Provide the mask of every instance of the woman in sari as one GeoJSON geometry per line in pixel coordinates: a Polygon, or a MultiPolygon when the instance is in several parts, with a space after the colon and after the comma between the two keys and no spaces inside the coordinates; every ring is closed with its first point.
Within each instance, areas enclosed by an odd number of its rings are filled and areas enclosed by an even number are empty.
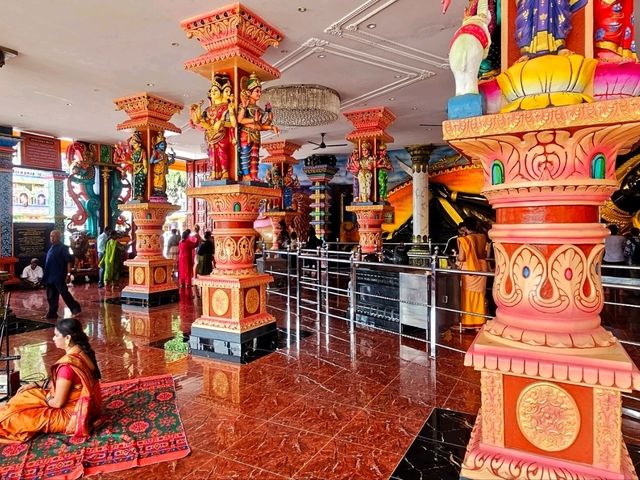
{"type": "MultiPolygon", "coordinates": [[[[486,236],[478,231],[478,221],[472,217],[466,217],[463,222],[463,227],[465,235],[458,238],[458,268],[464,270],[482,272],[488,271],[488,265],[486,259],[487,241],[486,236]]],[[[483,326],[486,320],[483,315],[487,314],[486,303],[486,276],[465,274],[462,277],[462,293],[461,310],[469,313],[463,313],[461,317],[461,324],[462,328],[478,329],[483,326]]]]}
{"type": "Polygon", "coordinates": [[[179,259],[178,263],[179,281],[179,287],[191,289],[192,285],[192,280],[194,272],[194,251],[198,246],[200,241],[200,237],[197,233],[193,236],[190,236],[191,232],[189,228],[182,233],[182,238],[179,244],[179,259]]]}
{"type": "Polygon", "coordinates": [[[105,247],[105,252],[99,264],[100,268],[104,268],[103,283],[112,287],[119,283],[122,264],[122,257],[126,247],[118,241],[118,235],[116,231],[112,231],[105,247]]]}
{"type": "Polygon", "coordinates": [[[20,388],[15,396],[4,406],[0,407],[0,443],[26,442],[41,433],[63,433],[73,437],[83,439],[89,434],[92,423],[100,415],[101,397],[99,380],[101,376],[96,360],[95,353],[91,347],[79,321],[73,318],[58,319],[54,332],[53,341],[56,347],[65,350],[65,355],[52,366],[49,384],[46,388],[37,384],[29,384],[20,388]]]}

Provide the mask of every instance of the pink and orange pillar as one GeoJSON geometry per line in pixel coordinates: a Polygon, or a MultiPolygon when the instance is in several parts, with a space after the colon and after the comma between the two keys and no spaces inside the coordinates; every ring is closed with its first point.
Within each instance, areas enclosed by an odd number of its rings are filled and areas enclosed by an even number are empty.
{"type": "MultiPolygon", "coordinates": [[[[228,179],[204,181],[200,187],[187,188],[187,196],[207,200],[215,246],[215,269],[210,275],[197,277],[195,283],[202,288],[202,314],[192,325],[190,344],[193,354],[235,362],[247,362],[259,355],[261,349],[270,349],[277,336],[275,317],[266,311],[266,287],[273,279],[270,275],[258,273],[254,265],[257,234],[253,224],[258,217],[261,200],[276,204],[281,201],[281,192],[261,182],[241,180],[238,170],[238,152],[234,145],[229,145],[228,157],[232,160],[228,179]]],[[[260,58],[269,46],[277,46],[283,37],[281,33],[253,12],[240,4],[236,3],[183,21],[181,25],[189,38],[195,37],[207,52],[185,63],[185,69],[201,75],[210,82],[214,73],[227,73],[233,86],[233,98],[237,109],[244,81],[254,72],[261,81],[279,78],[279,71],[260,58]]],[[[236,145],[240,141],[236,134],[236,145]]]]}
{"type": "Polygon", "coordinates": [[[129,284],[121,291],[121,298],[127,303],[151,306],[178,301],[178,290],[172,278],[173,260],[163,258],[162,245],[163,228],[167,215],[174,211],[179,210],[179,206],[171,204],[164,197],[153,197],[152,192],[153,183],[152,166],[147,162],[151,156],[157,135],[166,131],[179,133],[182,131],[168,120],[183,109],[181,105],[145,92],[113,100],[119,110],[123,110],[131,118],[117,126],[117,130],[131,130],[140,134],[147,163],[147,171],[145,190],[142,200],[131,200],[124,204],[118,205],[120,209],[130,211],[135,225],[136,257],[125,262],[129,270],[129,284]]]}
{"type": "Polygon", "coordinates": [[[354,130],[346,136],[346,139],[354,144],[354,154],[360,159],[363,155],[363,145],[368,144],[370,148],[370,154],[374,160],[374,164],[371,169],[371,183],[370,200],[363,202],[356,198],[346,210],[355,214],[359,228],[359,243],[363,254],[367,254],[382,250],[382,223],[393,223],[393,207],[384,199],[380,197],[378,177],[378,170],[377,161],[382,150],[380,145],[392,143],[394,139],[385,131],[395,119],[395,115],[387,107],[377,107],[367,109],[345,112],[345,117],[354,125],[354,130]]]}

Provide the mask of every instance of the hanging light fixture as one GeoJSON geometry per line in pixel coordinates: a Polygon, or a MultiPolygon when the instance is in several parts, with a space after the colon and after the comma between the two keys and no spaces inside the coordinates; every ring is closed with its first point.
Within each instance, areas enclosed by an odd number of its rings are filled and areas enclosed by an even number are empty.
{"type": "Polygon", "coordinates": [[[335,122],[338,118],[340,107],[340,98],[338,92],[330,88],[319,85],[300,84],[296,85],[285,85],[266,88],[263,92],[263,100],[272,104],[275,124],[285,126],[317,126],[335,122]]]}

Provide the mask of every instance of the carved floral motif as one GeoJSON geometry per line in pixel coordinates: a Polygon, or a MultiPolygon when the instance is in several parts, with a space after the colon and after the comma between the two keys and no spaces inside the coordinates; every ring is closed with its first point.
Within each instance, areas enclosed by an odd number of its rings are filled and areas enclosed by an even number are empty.
{"type": "Polygon", "coordinates": [[[593,406],[594,429],[593,435],[594,439],[594,465],[600,468],[615,471],[619,471],[621,464],[621,451],[622,441],[620,412],[622,407],[620,392],[612,389],[594,388],[593,392],[594,408],[593,406]]]}
{"type": "Polygon", "coordinates": [[[572,445],[576,439],[580,429],[581,422],[579,408],[571,395],[559,386],[546,382],[538,382],[528,386],[521,392],[517,404],[517,421],[521,432],[528,441],[541,450],[552,452],[563,450],[572,445]]]}
{"type": "Polygon", "coordinates": [[[481,371],[481,387],[482,407],[484,412],[482,430],[482,441],[486,444],[502,447],[504,446],[504,422],[503,417],[504,413],[503,384],[503,375],[497,372],[481,371]]]}

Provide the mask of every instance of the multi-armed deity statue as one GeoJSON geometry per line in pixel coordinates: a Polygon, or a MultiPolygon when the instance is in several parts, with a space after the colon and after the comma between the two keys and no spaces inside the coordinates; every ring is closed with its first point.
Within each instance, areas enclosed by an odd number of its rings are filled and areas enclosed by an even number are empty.
{"type": "Polygon", "coordinates": [[[224,73],[217,73],[213,78],[211,87],[209,91],[209,107],[202,109],[202,103],[192,105],[190,111],[190,122],[193,127],[204,130],[207,144],[209,159],[209,176],[210,180],[229,179],[232,153],[230,147],[236,145],[236,132],[237,122],[235,101],[229,76],[224,73]]]}
{"type": "Polygon", "coordinates": [[[155,139],[152,153],[149,162],[152,166],[153,180],[153,187],[152,192],[153,196],[166,198],[167,196],[166,192],[167,184],[166,177],[169,170],[169,166],[175,162],[175,153],[166,153],[167,143],[163,132],[159,132],[155,139]]]}
{"type": "Polygon", "coordinates": [[[361,152],[359,155],[357,147],[352,153],[347,164],[346,170],[353,174],[353,194],[354,202],[358,202],[362,203],[380,201],[385,202],[387,198],[387,190],[388,172],[392,169],[392,165],[388,156],[385,143],[380,144],[376,153],[372,153],[372,147],[370,141],[365,141],[360,146],[361,152]],[[377,176],[374,174],[377,170],[377,176]]]}
{"type": "Polygon", "coordinates": [[[129,139],[130,153],[130,158],[132,166],[133,180],[133,199],[140,201],[144,201],[146,198],[146,185],[148,170],[148,163],[147,154],[141,138],[140,132],[136,131],[129,139]]]}

